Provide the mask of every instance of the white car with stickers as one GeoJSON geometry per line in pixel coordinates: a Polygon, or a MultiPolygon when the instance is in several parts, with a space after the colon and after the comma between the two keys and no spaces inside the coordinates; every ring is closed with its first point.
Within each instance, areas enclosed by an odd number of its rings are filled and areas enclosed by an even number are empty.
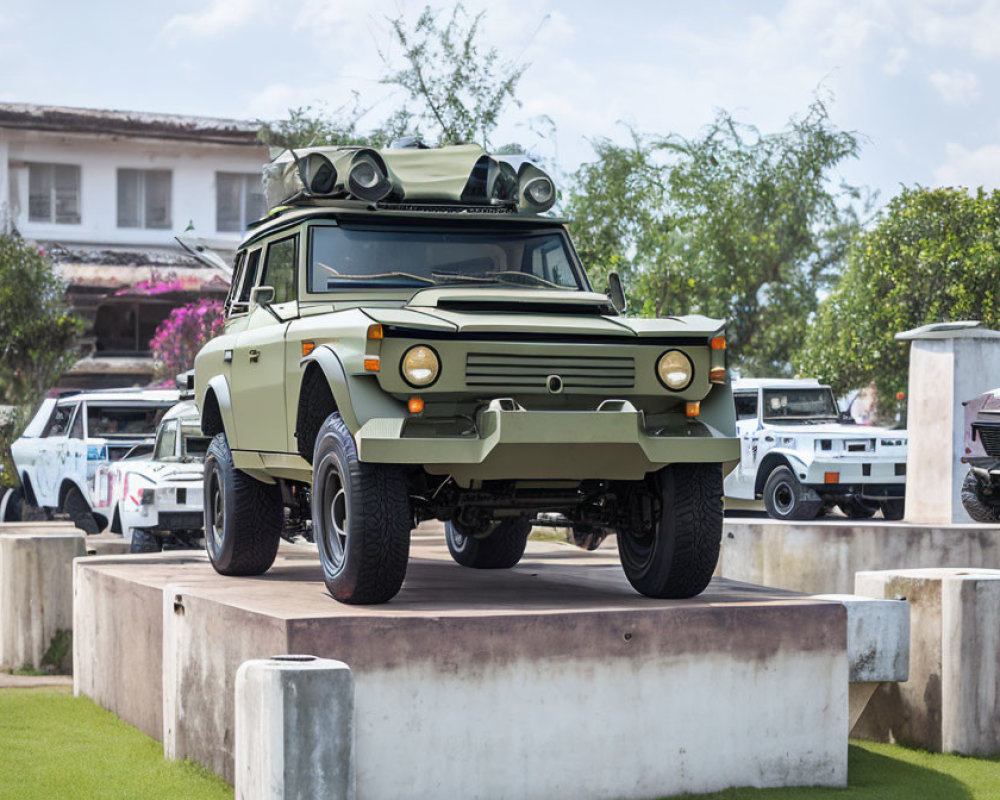
{"type": "Polygon", "coordinates": [[[763,499],[768,514],[776,519],[811,520],[836,505],[850,518],[870,518],[880,510],[886,519],[902,519],[905,489],[907,441],[907,431],[859,425],[844,420],[831,389],[813,380],[763,379],[741,379],[732,384],[742,456],[737,466],[724,480],[725,496],[745,500],[763,499]]]}
{"type": "Polygon", "coordinates": [[[165,547],[182,548],[198,547],[203,534],[203,464],[210,438],[202,435],[198,412],[193,402],[185,400],[165,413],[158,427],[152,455],[141,458],[128,458],[102,467],[98,472],[96,483],[100,510],[110,517],[112,532],[121,533],[131,544],[131,552],[155,552],[165,547]]]}
{"type": "Polygon", "coordinates": [[[21,436],[10,448],[21,486],[12,501],[27,507],[35,506],[50,516],[54,513],[66,513],[80,529],[89,534],[96,534],[107,526],[109,520],[105,514],[95,508],[94,481],[101,465],[120,460],[137,449],[151,448],[158,421],[163,413],[178,401],[177,390],[122,389],[118,390],[83,392],[45,400],[21,436]]]}

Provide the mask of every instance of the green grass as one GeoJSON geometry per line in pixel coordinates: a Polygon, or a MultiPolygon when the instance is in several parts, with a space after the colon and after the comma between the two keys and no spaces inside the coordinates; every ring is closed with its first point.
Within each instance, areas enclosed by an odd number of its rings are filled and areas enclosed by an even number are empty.
{"type": "Polygon", "coordinates": [[[10,800],[51,800],[55,798],[103,798],[147,800],[231,800],[234,792],[224,781],[198,766],[188,762],[170,762],[163,758],[162,745],[133,728],[85,698],[75,698],[67,690],[41,689],[0,689],[0,798],[10,800]]]}
{"type": "Polygon", "coordinates": [[[684,795],[687,800],[818,800],[995,800],[1000,797],[1000,761],[930,753],[891,745],[866,742],[853,742],[849,748],[849,773],[847,789],[822,788],[750,789],[732,789],[708,795],[684,795]]]}
{"type": "Polygon", "coordinates": [[[567,540],[566,536],[567,532],[565,528],[554,528],[534,527],[529,537],[530,541],[556,542],[566,544],[567,540]]]}

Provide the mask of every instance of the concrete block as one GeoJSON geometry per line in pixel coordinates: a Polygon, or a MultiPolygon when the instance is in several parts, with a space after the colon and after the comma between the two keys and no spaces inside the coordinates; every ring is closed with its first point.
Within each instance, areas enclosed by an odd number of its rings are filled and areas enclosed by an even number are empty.
{"type": "Polygon", "coordinates": [[[849,666],[849,682],[854,683],[863,683],[907,680],[909,673],[910,632],[909,627],[909,604],[903,600],[866,597],[858,595],[815,595],[813,599],[826,600],[841,603],[847,611],[847,654],[849,666]]]}
{"type": "Polygon", "coordinates": [[[6,526],[0,533],[0,668],[33,669],[53,668],[59,671],[68,671],[72,664],[72,632],[73,612],[72,571],[73,559],[85,553],[83,533],[78,532],[52,531],[25,533],[8,533],[6,526]]]}
{"type": "Polygon", "coordinates": [[[969,563],[1000,570],[1000,526],[971,523],[964,525],[922,525],[905,522],[862,522],[833,518],[802,522],[792,522],[762,518],[726,518],[720,570],[723,577],[754,584],[813,594],[830,593],[848,594],[855,591],[855,574],[862,571],[947,567],[966,567],[969,563]]]}
{"type": "Polygon", "coordinates": [[[235,710],[235,796],[237,800],[287,800],[321,798],[336,800],[353,800],[355,795],[354,754],[354,684],[349,667],[341,662],[309,656],[284,655],[265,659],[248,661],[241,665],[236,675],[235,710]]]}
{"type": "MultiPolygon", "coordinates": [[[[193,759],[236,783],[236,673],[242,662],[282,652],[304,652],[349,663],[355,682],[355,761],[357,794],[368,798],[507,797],[644,798],[741,786],[845,785],[848,718],[846,611],[836,604],[720,580],[694,601],[658,601],[638,596],[624,580],[614,553],[585,553],[531,545],[520,566],[500,574],[465,570],[447,560],[412,557],[403,591],[390,605],[370,608],[340,605],[326,595],[316,559],[280,557],[265,578],[218,577],[202,556],[174,562],[176,555],[80,560],[78,580],[102,610],[112,606],[107,597],[124,597],[130,585],[161,586],[161,611],[155,620],[144,605],[130,627],[162,631],[162,738],[169,757],[193,759]]],[[[118,659],[137,664],[122,644],[94,648],[93,673],[122,674],[118,659]]]]}
{"type": "Polygon", "coordinates": [[[1000,570],[941,568],[858,573],[856,587],[859,593],[879,597],[908,599],[911,609],[910,680],[878,688],[855,732],[869,738],[906,743],[931,750],[972,755],[994,755],[1000,753],[1000,621],[1000,570]]]}
{"type": "Polygon", "coordinates": [[[86,541],[87,555],[92,556],[108,556],[129,554],[130,550],[130,542],[126,541],[121,535],[109,533],[104,533],[96,535],[88,536],[86,541]]]}
{"type": "Polygon", "coordinates": [[[905,519],[911,522],[937,525],[972,522],[961,503],[961,486],[968,469],[960,462],[964,440],[964,416],[961,403],[1000,385],[1000,332],[983,328],[949,324],[932,326],[896,335],[898,339],[911,341],[907,406],[908,445],[905,519]]]}

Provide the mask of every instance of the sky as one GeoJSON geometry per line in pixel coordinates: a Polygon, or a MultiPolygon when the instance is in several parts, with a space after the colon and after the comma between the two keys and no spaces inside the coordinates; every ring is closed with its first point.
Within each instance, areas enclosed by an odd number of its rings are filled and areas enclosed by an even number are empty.
{"type": "MultiPolygon", "coordinates": [[[[860,159],[843,167],[839,178],[877,190],[883,203],[906,185],[1000,186],[1000,0],[957,2],[910,0],[653,1],[466,0],[469,11],[487,10],[485,39],[506,59],[530,64],[518,89],[523,108],[511,109],[495,140],[528,142],[567,173],[594,157],[590,142],[600,136],[626,141],[629,125],[648,134],[695,136],[721,108],[766,132],[780,130],[792,115],[803,114],[817,92],[829,97],[833,123],[864,135],[860,159]]],[[[280,119],[290,107],[309,105],[337,108],[358,91],[374,122],[386,117],[403,98],[399,90],[378,83],[384,68],[378,52],[389,49],[388,17],[415,17],[425,4],[393,0],[179,0],[175,2],[0,0],[0,101],[166,112],[251,119],[280,119]]]]}

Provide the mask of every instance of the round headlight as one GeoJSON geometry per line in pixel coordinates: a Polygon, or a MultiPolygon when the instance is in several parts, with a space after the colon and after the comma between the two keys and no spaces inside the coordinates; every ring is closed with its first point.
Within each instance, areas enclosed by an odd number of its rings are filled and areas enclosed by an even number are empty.
{"type": "Polygon", "coordinates": [[[550,202],[553,196],[553,184],[546,178],[536,178],[529,183],[525,189],[525,193],[532,202],[538,205],[544,205],[550,202]]]}
{"type": "Polygon", "coordinates": [[[683,390],[690,384],[693,377],[693,365],[690,359],[682,352],[678,350],[670,350],[663,354],[657,363],[657,372],[660,382],[669,389],[675,391],[683,390]]]}
{"type": "Polygon", "coordinates": [[[425,387],[431,385],[437,379],[440,369],[440,363],[437,355],[433,349],[424,345],[418,345],[407,350],[401,361],[401,373],[408,384],[415,387],[425,387]]]}

